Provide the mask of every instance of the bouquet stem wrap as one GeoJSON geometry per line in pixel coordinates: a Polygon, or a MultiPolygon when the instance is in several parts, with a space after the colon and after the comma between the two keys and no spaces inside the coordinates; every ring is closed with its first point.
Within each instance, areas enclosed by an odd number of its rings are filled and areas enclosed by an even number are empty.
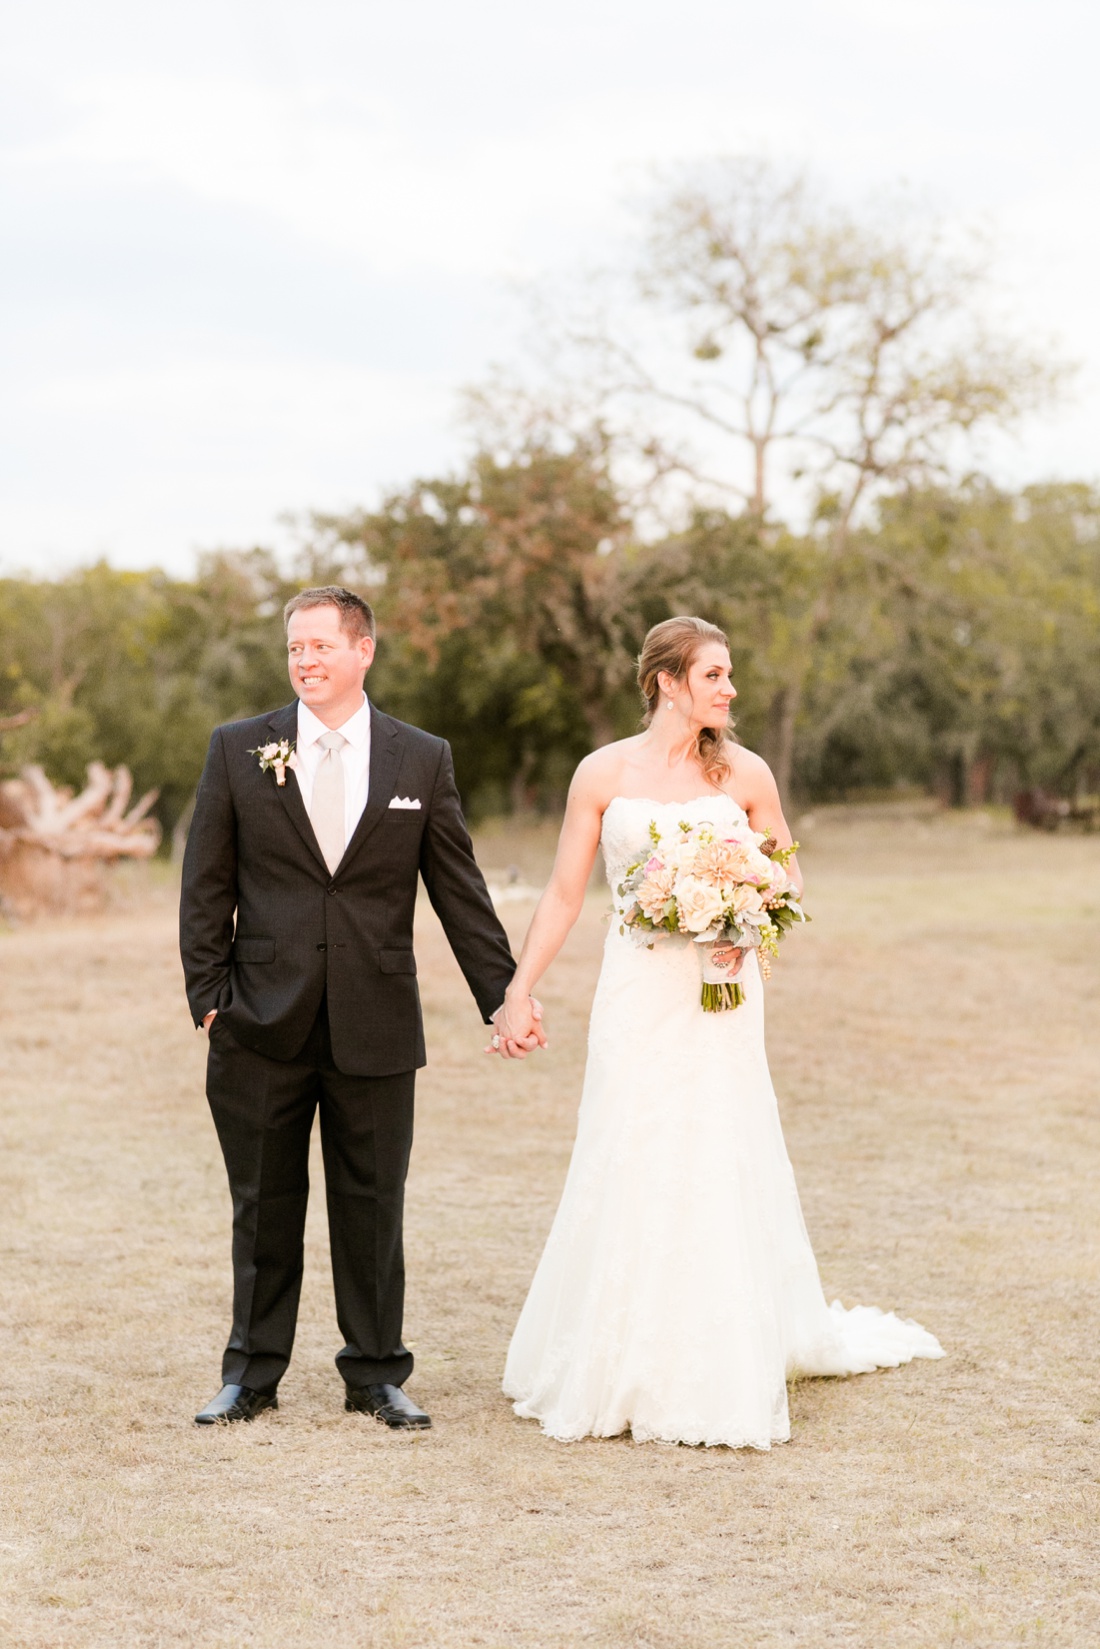
{"type": "Polygon", "coordinates": [[[741,1006],[745,999],[744,989],[735,976],[740,972],[744,957],[742,951],[730,945],[728,941],[717,941],[700,946],[702,966],[702,1007],[706,1012],[720,1012],[741,1006]]]}

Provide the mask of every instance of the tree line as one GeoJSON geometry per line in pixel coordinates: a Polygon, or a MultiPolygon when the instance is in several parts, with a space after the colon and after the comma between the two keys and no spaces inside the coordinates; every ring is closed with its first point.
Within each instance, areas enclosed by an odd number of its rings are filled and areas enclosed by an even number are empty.
{"type": "Polygon", "coordinates": [[[812,181],[752,160],[728,160],[663,179],[642,208],[637,242],[618,266],[538,313],[542,357],[532,372],[501,374],[469,399],[474,452],[455,474],[410,482],[372,509],[310,518],[297,556],[286,562],[265,548],[204,554],[190,579],[94,566],[54,580],[0,579],[0,765],[40,761],[54,780],[77,785],[89,759],[128,763],[139,787],[158,786],[165,830],[185,819],[212,725],[286,701],[281,604],[304,583],[347,582],[374,603],[382,636],[370,690],[385,709],[448,737],[472,814],[559,804],[574,764],[590,749],[639,725],[633,663],[647,627],[674,612],[698,612],[726,629],[735,666],[737,735],[769,758],[785,793],[808,801],[912,785],[963,805],[1038,785],[1065,795],[1100,785],[1100,491],[1084,482],[1005,491],[981,476],[979,439],[1052,400],[1064,370],[990,327],[983,256],[896,202],[863,216],[835,206],[812,181]]]}
{"type": "Polygon", "coordinates": [[[369,688],[381,707],[451,739],[465,799],[474,814],[559,805],[574,764],[593,746],[638,728],[634,662],[647,627],[674,612],[699,612],[727,630],[733,655],[738,738],[774,760],[783,740],[784,686],[796,668],[802,683],[789,785],[798,799],[837,799],[904,786],[936,790],[954,804],[1007,798],[1026,785],[1068,794],[1097,784],[1100,747],[1100,491],[1066,483],[1006,494],[982,482],[891,497],[839,558],[814,535],[777,530],[748,515],[700,509],[678,533],[648,542],[635,534],[602,452],[576,447],[500,458],[482,452],[463,475],[416,483],[372,511],[318,520],[293,567],[263,549],[206,555],[188,580],[97,565],[54,580],[0,579],[0,721],[33,715],[1,736],[4,769],[38,760],[55,781],[78,785],[91,758],[130,765],[138,788],[160,787],[159,817],[169,834],[189,805],[213,725],[288,701],[281,604],[304,583],[341,581],[363,592],[377,610],[381,641],[369,688]],[[828,620],[818,613],[824,584],[831,586],[828,620]]]}

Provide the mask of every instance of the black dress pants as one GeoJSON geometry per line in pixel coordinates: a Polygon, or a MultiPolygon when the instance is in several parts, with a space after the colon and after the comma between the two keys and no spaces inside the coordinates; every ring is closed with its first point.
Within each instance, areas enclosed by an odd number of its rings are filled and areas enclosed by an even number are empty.
{"type": "Polygon", "coordinates": [[[305,1047],[293,1062],[275,1061],[243,1047],[215,1017],[210,1034],[206,1090],[226,1165],[233,1204],[233,1327],[221,1368],[223,1381],[266,1391],[277,1384],[289,1362],[295,1332],[303,1269],[303,1239],[309,1184],[309,1144],[314,1112],[319,1108],[337,1321],[346,1343],[335,1361],[349,1387],[381,1382],[403,1385],[414,1362],[401,1340],[404,1296],[403,1223],[404,1188],[412,1142],[415,1071],[377,1078],[346,1075],[333,1062],[325,1001],[305,1047]]]}

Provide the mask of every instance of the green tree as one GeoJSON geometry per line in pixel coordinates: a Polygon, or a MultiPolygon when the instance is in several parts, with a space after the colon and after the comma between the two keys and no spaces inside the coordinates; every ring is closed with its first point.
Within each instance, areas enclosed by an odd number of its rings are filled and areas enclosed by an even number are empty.
{"type": "Polygon", "coordinates": [[[1100,766],[1100,516],[1095,492],[1076,486],[1034,488],[1013,497],[978,481],[950,492],[937,488],[891,500],[876,531],[864,534],[863,562],[883,568],[873,625],[864,625],[860,644],[850,651],[831,694],[818,679],[809,685],[810,729],[803,741],[803,781],[810,792],[839,795],[852,787],[906,781],[937,787],[958,804],[1037,783],[1062,791],[1088,783],[1100,766]]]}
{"type": "Polygon", "coordinates": [[[594,442],[564,448],[528,444],[511,453],[478,453],[462,477],[420,482],[386,500],[382,510],[316,519],[320,543],[335,544],[372,590],[382,631],[373,689],[382,701],[451,739],[468,789],[520,802],[538,789],[560,792],[573,765],[587,750],[614,737],[637,713],[631,682],[638,642],[631,530],[608,474],[606,452],[594,442]]]}
{"type": "Polygon", "coordinates": [[[565,330],[575,352],[557,350],[586,383],[589,413],[596,406],[627,456],[624,472],[641,473],[674,504],[737,497],[745,512],[771,524],[777,508],[813,519],[824,558],[814,603],[795,602],[801,623],[774,682],[767,747],[782,791],[789,789],[808,686],[817,655],[855,569],[851,555],[869,540],[852,536],[883,498],[949,481],[982,429],[1007,425],[1052,393],[1060,371],[993,331],[983,301],[989,273],[980,254],[960,252],[946,233],[897,201],[864,216],[835,207],[809,178],[755,159],[731,159],[684,169],[658,190],[647,211],[637,262],[565,330]]]}
{"type": "Polygon", "coordinates": [[[34,708],[34,719],[5,736],[3,755],[9,770],[27,761],[40,761],[55,782],[79,786],[91,758],[131,767],[139,790],[159,787],[158,817],[169,832],[193,793],[212,727],[219,721],[250,714],[289,697],[280,614],[282,602],[292,588],[268,551],[205,556],[193,581],[175,581],[158,572],[121,572],[101,563],[57,580],[0,580],[0,712],[34,708]]]}

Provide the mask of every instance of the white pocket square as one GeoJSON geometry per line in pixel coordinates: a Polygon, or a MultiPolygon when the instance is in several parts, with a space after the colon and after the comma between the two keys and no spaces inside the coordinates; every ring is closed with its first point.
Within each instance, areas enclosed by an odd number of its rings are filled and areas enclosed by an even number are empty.
{"type": "Polygon", "coordinates": [[[421,801],[417,798],[405,798],[394,796],[388,805],[390,809],[404,809],[419,810],[421,807],[421,801]]]}

